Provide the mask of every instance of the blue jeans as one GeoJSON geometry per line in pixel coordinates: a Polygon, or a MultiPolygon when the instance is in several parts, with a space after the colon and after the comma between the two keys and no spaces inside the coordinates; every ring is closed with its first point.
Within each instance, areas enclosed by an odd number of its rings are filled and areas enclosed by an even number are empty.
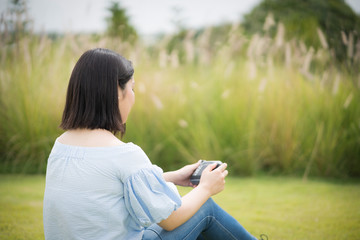
{"type": "Polygon", "coordinates": [[[186,222],[172,231],[166,231],[156,224],[153,224],[144,231],[143,240],[193,240],[213,239],[216,240],[256,240],[244,227],[239,224],[239,222],[226,212],[210,198],[199,210],[199,211],[186,222]]]}

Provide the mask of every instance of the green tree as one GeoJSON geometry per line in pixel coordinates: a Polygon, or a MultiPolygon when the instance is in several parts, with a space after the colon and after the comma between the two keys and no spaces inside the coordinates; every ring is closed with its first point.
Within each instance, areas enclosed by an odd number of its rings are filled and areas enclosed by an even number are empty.
{"type": "Polygon", "coordinates": [[[12,43],[17,41],[24,36],[28,34],[31,30],[32,25],[32,21],[29,16],[28,13],[27,0],[9,0],[9,6],[6,11],[3,15],[3,23],[2,21],[3,26],[0,26],[1,31],[0,33],[3,40],[8,43],[12,43]]]}
{"type": "Polygon", "coordinates": [[[276,22],[282,22],[285,26],[287,38],[296,37],[304,41],[307,45],[311,45],[315,47],[319,47],[321,43],[318,35],[317,28],[321,29],[326,37],[327,43],[330,48],[334,49],[336,59],[341,60],[347,59],[348,56],[347,43],[346,39],[353,38],[352,42],[355,44],[359,38],[360,30],[360,17],[348,6],[344,0],[264,0],[244,17],[243,25],[246,31],[250,33],[267,31],[274,36],[276,30],[275,26],[267,30],[264,29],[264,23],[270,12],[276,22]]]}
{"type": "Polygon", "coordinates": [[[129,41],[131,42],[136,40],[137,38],[137,33],[135,29],[130,23],[129,18],[126,14],[126,9],[121,7],[119,3],[117,2],[112,2],[110,7],[108,9],[110,12],[110,16],[106,19],[107,21],[107,34],[112,37],[118,37],[125,41],[129,41]]]}

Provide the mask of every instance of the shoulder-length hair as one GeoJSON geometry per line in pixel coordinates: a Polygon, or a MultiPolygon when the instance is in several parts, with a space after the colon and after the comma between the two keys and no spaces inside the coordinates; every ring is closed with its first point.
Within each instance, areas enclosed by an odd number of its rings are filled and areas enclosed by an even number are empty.
{"type": "Polygon", "coordinates": [[[120,55],[110,50],[98,48],[87,51],[80,57],[73,70],[70,78],[67,93],[65,106],[60,127],[65,130],[78,129],[105,129],[115,133],[120,132],[122,137],[125,132],[125,125],[122,121],[121,115],[118,104],[118,87],[124,89],[126,84],[132,77],[134,73],[132,63],[120,55]]]}

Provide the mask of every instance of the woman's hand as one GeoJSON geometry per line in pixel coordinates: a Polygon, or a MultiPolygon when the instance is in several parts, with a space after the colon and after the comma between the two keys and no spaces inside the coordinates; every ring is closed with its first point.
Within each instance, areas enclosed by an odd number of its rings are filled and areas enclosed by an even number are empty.
{"type": "Polygon", "coordinates": [[[193,173],[200,164],[200,161],[197,161],[199,162],[193,164],[187,165],[178,170],[164,173],[163,175],[166,181],[171,182],[172,182],[177,185],[182,186],[189,186],[194,187],[194,185],[190,182],[190,178],[193,173]]]}
{"type": "Polygon", "coordinates": [[[216,167],[216,163],[214,163],[206,167],[202,173],[200,180],[199,186],[200,188],[200,186],[208,191],[209,191],[210,196],[214,195],[220,192],[224,189],[225,185],[225,178],[228,174],[228,173],[227,169],[226,171],[227,165],[226,163],[221,164],[218,168],[214,169],[216,167]]]}
{"type": "MultiPolygon", "coordinates": [[[[228,175],[228,171],[226,170],[227,164],[222,164],[217,168],[215,170],[216,164],[211,164],[205,168],[202,174],[199,185],[184,196],[182,198],[182,205],[175,211],[166,219],[158,223],[162,228],[168,231],[172,231],[192,217],[200,208],[211,196],[216,194],[223,190],[225,182],[224,178],[228,175]]],[[[175,176],[183,180],[184,184],[190,185],[189,179],[192,173],[200,164],[200,162],[196,163],[197,164],[188,165],[176,171],[172,172],[164,173],[164,176],[171,177],[175,176]]]]}

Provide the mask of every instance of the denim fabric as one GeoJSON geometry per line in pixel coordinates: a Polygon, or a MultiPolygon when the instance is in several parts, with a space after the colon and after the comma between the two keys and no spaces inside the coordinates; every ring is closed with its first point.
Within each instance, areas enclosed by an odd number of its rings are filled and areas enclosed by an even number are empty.
{"type": "Polygon", "coordinates": [[[219,240],[256,240],[239,222],[226,212],[210,198],[199,210],[195,215],[182,225],[172,231],[167,231],[163,229],[156,224],[153,224],[144,231],[143,240],[196,240],[208,239],[219,240]]]}

